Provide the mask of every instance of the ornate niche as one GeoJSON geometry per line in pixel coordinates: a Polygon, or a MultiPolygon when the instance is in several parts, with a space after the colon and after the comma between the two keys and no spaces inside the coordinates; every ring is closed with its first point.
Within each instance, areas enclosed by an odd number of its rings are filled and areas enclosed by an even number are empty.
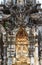
{"type": "Polygon", "coordinates": [[[19,29],[18,33],[17,31],[16,40],[16,54],[17,64],[20,63],[20,65],[22,64],[26,64],[27,65],[28,62],[29,64],[30,58],[28,56],[28,51],[29,53],[28,48],[28,42],[29,44],[28,39],[28,35],[24,27],[21,26],[19,29]]]}

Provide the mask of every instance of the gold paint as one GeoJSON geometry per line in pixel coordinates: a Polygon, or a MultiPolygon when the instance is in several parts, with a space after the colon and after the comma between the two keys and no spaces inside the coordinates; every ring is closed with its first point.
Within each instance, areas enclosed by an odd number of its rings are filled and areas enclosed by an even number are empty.
{"type": "Polygon", "coordinates": [[[16,54],[17,52],[16,57],[18,60],[16,61],[17,65],[30,65],[30,58],[26,55],[28,55],[28,42],[29,44],[28,39],[28,35],[25,29],[21,26],[18,32],[17,31],[16,40],[16,54]]]}

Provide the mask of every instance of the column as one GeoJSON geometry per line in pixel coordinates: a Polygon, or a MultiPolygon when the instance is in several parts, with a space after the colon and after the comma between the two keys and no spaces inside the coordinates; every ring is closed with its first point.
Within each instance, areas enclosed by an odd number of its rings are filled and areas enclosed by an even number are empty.
{"type": "Polygon", "coordinates": [[[2,61],[1,52],[1,31],[0,33],[0,65],[1,65],[2,61]]]}
{"type": "Polygon", "coordinates": [[[35,46],[34,58],[34,63],[35,61],[34,65],[39,65],[39,61],[38,52],[38,43],[36,43],[35,46]]]}
{"type": "Polygon", "coordinates": [[[1,52],[1,46],[0,48],[0,65],[2,65],[2,61],[1,52]]]}
{"type": "Polygon", "coordinates": [[[15,0],[13,0],[13,4],[15,4],[15,0]]]}
{"type": "Polygon", "coordinates": [[[26,0],[25,0],[25,4],[26,4],[26,0]]]}
{"type": "Polygon", "coordinates": [[[6,38],[6,32],[3,32],[3,36],[2,34],[3,38],[3,44],[4,42],[3,47],[3,65],[7,65],[7,45],[6,41],[7,43],[6,38]]]}
{"type": "Polygon", "coordinates": [[[7,65],[7,45],[4,44],[3,47],[4,48],[3,51],[3,65],[7,65]]]}
{"type": "Polygon", "coordinates": [[[34,65],[34,58],[35,57],[31,56],[31,65],[34,65]]]}

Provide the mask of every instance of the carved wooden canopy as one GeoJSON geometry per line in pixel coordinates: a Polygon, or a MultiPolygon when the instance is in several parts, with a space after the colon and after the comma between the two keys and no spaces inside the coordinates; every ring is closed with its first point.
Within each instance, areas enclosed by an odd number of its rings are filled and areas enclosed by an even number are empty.
{"type": "Polygon", "coordinates": [[[25,29],[21,26],[18,32],[17,31],[16,40],[20,42],[26,42],[24,41],[28,40],[28,35],[25,29]]]}

